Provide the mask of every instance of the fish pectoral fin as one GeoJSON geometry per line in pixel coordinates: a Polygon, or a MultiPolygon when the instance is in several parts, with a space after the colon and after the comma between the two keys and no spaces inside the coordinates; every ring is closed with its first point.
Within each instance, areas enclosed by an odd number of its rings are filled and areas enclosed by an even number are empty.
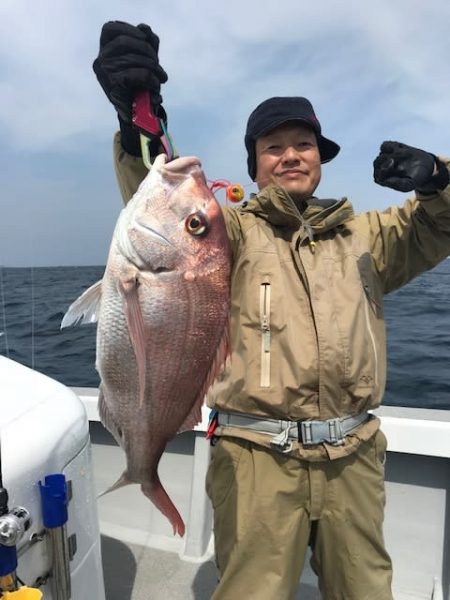
{"type": "Polygon", "coordinates": [[[177,433],[180,433],[191,430],[202,421],[202,408],[206,394],[208,390],[222,370],[228,356],[230,356],[230,323],[228,319],[223,332],[222,337],[216,351],[216,353],[206,377],[201,387],[198,395],[191,410],[183,423],[177,433]]]}
{"type": "Polygon", "coordinates": [[[60,327],[61,329],[80,324],[95,323],[98,319],[98,312],[101,301],[102,291],[102,279],[90,287],[72,303],[64,316],[60,327]]]}
{"type": "Polygon", "coordinates": [[[129,334],[136,358],[138,370],[139,392],[140,408],[144,404],[146,373],[146,356],[145,333],[144,322],[138,296],[138,287],[139,283],[136,275],[119,281],[119,288],[123,299],[124,313],[126,318],[129,334]]]}

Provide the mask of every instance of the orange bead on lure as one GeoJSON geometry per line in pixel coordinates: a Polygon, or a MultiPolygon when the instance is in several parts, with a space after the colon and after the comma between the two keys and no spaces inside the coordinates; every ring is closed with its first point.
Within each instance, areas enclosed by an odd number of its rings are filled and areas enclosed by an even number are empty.
{"type": "Polygon", "coordinates": [[[216,180],[211,182],[210,189],[213,193],[218,189],[225,189],[226,195],[226,199],[234,203],[242,201],[245,195],[244,189],[242,185],[236,183],[230,184],[230,182],[225,180],[216,180]]]}
{"type": "Polygon", "coordinates": [[[237,203],[243,200],[245,194],[244,191],[243,187],[239,184],[232,184],[226,188],[226,193],[227,199],[228,199],[232,202],[237,203]]]}

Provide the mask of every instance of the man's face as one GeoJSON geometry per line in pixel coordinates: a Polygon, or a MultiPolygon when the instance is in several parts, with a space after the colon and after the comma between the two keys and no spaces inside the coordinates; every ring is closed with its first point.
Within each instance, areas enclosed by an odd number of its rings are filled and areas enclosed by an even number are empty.
{"type": "Polygon", "coordinates": [[[290,121],[275,128],[256,140],[256,181],[259,190],[272,183],[282,186],[296,201],[309,199],[320,182],[321,174],[320,156],[314,131],[306,124],[297,121],[290,121]]]}

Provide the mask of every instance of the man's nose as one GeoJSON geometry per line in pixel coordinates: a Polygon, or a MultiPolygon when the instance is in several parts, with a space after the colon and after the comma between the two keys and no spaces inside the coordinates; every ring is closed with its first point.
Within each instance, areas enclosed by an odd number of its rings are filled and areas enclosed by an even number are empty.
{"type": "Polygon", "coordinates": [[[285,163],[289,163],[289,164],[293,162],[298,163],[300,162],[300,158],[299,154],[293,146],[288,146],[284,151],[282,157],[282,162],[285,163]]]}

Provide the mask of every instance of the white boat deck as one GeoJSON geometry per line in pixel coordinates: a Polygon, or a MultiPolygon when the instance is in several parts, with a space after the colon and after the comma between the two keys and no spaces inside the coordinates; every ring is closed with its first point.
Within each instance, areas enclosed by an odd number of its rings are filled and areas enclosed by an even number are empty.
{"type": "MultiPolygon", "coordinates": [[[[102,548],[105,583],[106,600],[210,600],[216,584],[216,571],[213,559],[202,563],[192,563],[180,559],[176,553],[168,552],[125,543],[102,535],[102,548]]],[[[314,583],[309,584],[301,582],[295,600],[320,600],[321,596],[314,583]]]]}
{"type": "MultiPolygon", "coordinates": [[[[160,463],[160,476],[188,524],[184,541],[172,536],[170,527],[142,494],[137,486],[129,486],[101,498],[98,503],[107,600],[175,600],[179,599],[206,600],[211,598],[217,578],[213,557],[211,508],[204,492],[204,478],[209,456],[209,446],[204,437],[205,421],[196,431],[182,434],[170,443],[160,463]]],[[[388,456],[386,466],[386,485],[387,501],[385,525],[386,544],[394,562],[394,600],[450,600],[450,411],[384,407],[377,411],[388,439],[388,456]]],[[[89,414],[95,476],[99,491],[107,488],[120,474],[124,465],[123,453],[98,421],[96,409],[96,390],[77,389],[89,414]]],[[[307,560],[295,600],[319,600],[321,596],[317,588],[317,580],[307,560]]]]}
{"type": "MultiPolygon", "coordinates": [[[[99,532],[102,538],[104,580],[107,600],[210,599],[216,584],[216,571],[213,560],[212,509],[204,488],[205,473],[209,463],[210,447],[205,437],[207,410],[203,422],[196,430],[179,435],[168,444],[159,465],[160,478],[188,526],[184,538],[174,537],[169,523],[140,491],[139,486],[131,485],[96,499],[96,493],[109,488],[124,470],[125,454],[99,422],[96,389],[75,389],[74,393],[55,381],[0,356],[1,393],[5,409],[1,412],[2,470],[4,484],[8,489],[11,506],[26,506],[34,518],[32,525],[22,542],[18,573],[28,583],[49,572],[53,552],[47,535],[41,544],[29,545],[30,536],[42,530],[42,511],[37,482],[50,473],[64,473],[71,485],[67,534],[76,541],[76,550],[70,563],[73,600],[105,600],[99,544],[99,532]]],[[[394,567],[394,600],[450,600],[450,411],[382,407],[378,412],[387,438],[385,539],[394,567]]],[[[295,599],[319,600],[317,581],[306,561],[295,599]]],[[[45,597],[51,600],[56,579],[51,578],[43,587],[45,597]]]]}

